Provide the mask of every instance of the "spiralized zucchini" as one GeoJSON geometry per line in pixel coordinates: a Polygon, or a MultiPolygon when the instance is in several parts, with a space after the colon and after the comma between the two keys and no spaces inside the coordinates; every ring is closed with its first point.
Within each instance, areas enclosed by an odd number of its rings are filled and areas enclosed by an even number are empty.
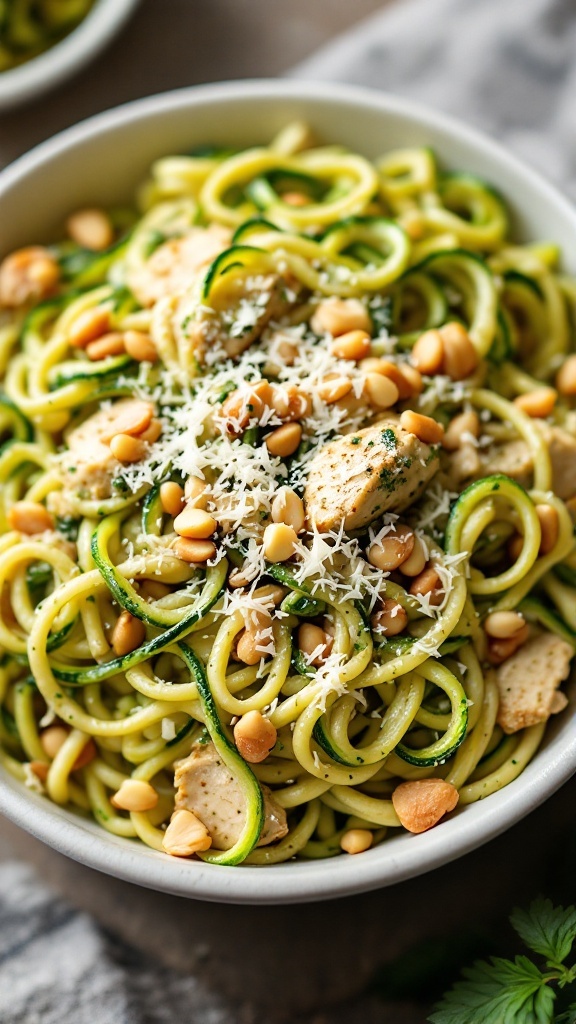
{"type": "MultiPolygon", "coordinates": [[[[416,833],[438,822],[446,809],[482,798],[516,779],[539,746],[549,714],[566,704],[556,693],[543,708],[522,707],[516,728],[504,717],[501,675],[507,663],[540,637],[558,637],[569,662],[576,644],[576,557],[571,516],[576,504],[576,369],[572,361],[575,282],[559,275],[554,245],[520,243],[510,235],[505,200],[466,170],[450,173],[424,147],[392,152],[373,162],[337,145],[317,145],[306,125],[293,124],[268,145],[236,152],[208,147],[157,161],[133,211],[106,213],[116,240],[107,250],[92,251],[70,238],[8,257],[0,267],[0,485],[0,765],[23,782],[120,836],[174,852],[164,838],[175,807],[194,812],[210,832],[210,820],[174,783],[174,765],[191,772],[208,750],[230,775],[243,823],[232,842],[195,849],[213,865],[327,857],[381,843],[403,825],[416,833]],[[314,480],[321,453],[344,437],[354,446],[384,444],[397,461],[378,465],[382,504],[362,520],[372,466],[358,473],[358,506],[344,511],[347,478],[314,480]],[[114,796],[131,780],[154,792],[154,807],[121,807],[114,796]],[[424,823],[423,783],[433,780],[452,797],[424,823]],[[331,526],[320,529],[314,515],[315,487],[332,487],[331,526]],[[262,756],[251,755],[238,726],[251,721],[271,739],[262,756]],[[282,828],[261,846],[271,802],[282,828]],[[423,447],[402,455],[398,431],[423,447]],[[400,477],[413,496],[400,502],[394,493],[400,477]],[[54,271],[51,281],[34,272],[37,258],[54,271]],[[489,631],[493,621],[513,623],[508,634],[489,631]],[[195,510],[188,523],[175,519],[179,509],[195,510]],[[468,366],[459,373],[462,337],[468,366]]],[[[82,18],[91,4],[42,2],[0,7],[4,67],[50,44],[48,34],[82,18]]],[[[218,817],[225,794],[214,789],[207,797],[218,817]]]]}
{"type": "Polygon", "coordinates": [[[57,43],[76,27],[85,18],[95,0],[0,0],[0,72],[21,64],[37,56],[57,43]]]}

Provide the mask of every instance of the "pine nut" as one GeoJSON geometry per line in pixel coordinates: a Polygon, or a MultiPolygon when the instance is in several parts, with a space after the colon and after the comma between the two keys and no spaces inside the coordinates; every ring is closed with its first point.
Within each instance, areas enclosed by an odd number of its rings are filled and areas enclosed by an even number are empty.
{"type": "Polygon", "coordinates": [[[326,379],[317,385],[317,393],[320,399],[327,404],[333,404],[346,396],[352,389],[352,381],[346,377],[336,376],[329,379],[326,379]]]}
{"type": "Polygon", "coordinates": [[[42,783],[46,782],[49,770],[49,764],[42,761],[32,760],[29,764],[31,770],[42,783]]]}
{"type": "Polygon", "coordinates": [[[302,500],[295,491],[287,487],[283,487],[277,494],[272,503],[271,510],[273,522],[278,523],[283,523],[292,527],[298,535],[304,528],[305,522],[305,514],[304,505],[302,500]]]}
{"type": "Polygon", "coordinates": [[[66,222],[66,229],[69,237],[81,247],[94,251],[102,251],[111,246],[114,240],[114,230],[110,218],[102,209],[82,209],[71,215],[66,222]]]}
{"type": "Polygon", "coordinates": [[[233,589],[242,588],[248,585],[252,581],[245,573],[243,569],[238,567],[233,569],[230,573],[228,579],[228,585],[233,589]]]}
{"type": "Polygon", "coordinates": [[[464,379],[472,374],[479,364],[479,357],[475,347],[463,325],[457,322],[451,322],[442,327],[439,331],[444,350],[443,365],[443,370],[451,379],[456,381],[464,379]]]}
{"type": "Polygon", "coordinates": [[[207,483],[199,478],[191,476],[185,481],[184,492],[187,504],[193,507],[205,509],[208,502],[208,496],[207,483]]]}
{"type": "Polygon", "coordinates": [[[240,430],[244,430],[252,420],[258,421],[261,417],[266,406],[271,406],[273,397],[273,388],[267,380],[261,380],[250,384],[249,388],[235,390],[226,398],[222,406],[222,416],[237,422],[240,430]]]}
{"type": "Polygon", "coordinates": [[[444,354],[444,348],[441,335],[438,330],[434,329],[425,332],[418,338],[411,352],[410,358],[412,365],[416,368],[423,374],[430,376],[439,373],[442,369],[444,354]]]}
{"type": "Polygon", "coordinates": [[[557,392],[552,387],[542,387],[525,394],[519,396],[514,399],[514,403],[516,407],[532,418],[546,418],[552,413],[557,399],[557,392]]]}
{"type": "Polygon", "coordinates": [[[422,833],[437,824],[444,815],[454,809],[459,799],[458,790],[451,784],[441,779],[434,778],[416,780],[402,783],[396,787],[392,794],[392,803],[402,825],[409,831],[413,833],[422,833]]]}
{"type": "Polygon", "coordinates": [[[297,385],[289,384],[290,385],[278,386],[274,387],[271,400],[272,407],[279,418],[285,421],[293,421],[302,419],[310,414],[312,407],[312,403],[309,395],[302,391],[297,385]]]}
{"type": "Polygon", "coordinates": [[[265,760],[276,743],[277,731],[273,724],[257,710],[253,710],[242,716],[234,727],[234,740],[238,750],[243,759],[249,763],[259,763],[265,760]]]}
{"type": "Polygon", "coordinates": [[[124,344],[126,352],[137,361],[155,363],[158,359],[158,353],[154,344],[150,336],[143,332],[132,330],[127,330],[124,335],[124,344]]]}
{"type": "Polygon", "coordinates": [[[367,373],[364,384],[364,391],[370,404],[379,409],[387,409],[394,405],[399,399],[399,391],[397,386],[388,376],[384,376],[379,373],[367,373]]]}
{"type": "MultiPolygon", "coordinates": [[[[373,372],[377,373],[391,380],[397,388],[399,399],[404,400],[410,397],[415,393],[412,385],[404,371],[404,366],[401,367],[389,360],[383,359],[379,359],[376,366],[373,368],[373,372]]],[[[418,375],[421,384],[421,379],[420,374],[418,375]]]]}
{"type": "Polygon", "coordinates": [[[177,482],[171,481],[167,481],[160,486],[159,496],[163,511],[167,514],[175,518],[182,510],[185,493],[183,489],[177,482]]]}
{"type": "Polygon", "coordinates": [[[89,343],[85,349],[88,358],[93,361],[97,361],[112,356],[119,355],[125,352],[124,337],[120,332],[110,332],[89,343]]]}
{"type": "Polygon", "coordinates": [[[415,535],[409,527],[401,525],[381,539],[378,543],[371,544],[367,553],[368,560],[371,564],[384,571],[394,571],[409,557],[414,547],[415,535]]]}
{"type": "Polygon", "coordinates": [[[441,442],[444,435],[444,429],[442,425],[432,418],[415,412],[411,410],[406,410],[401,414],[400,421],[401,426],[408,432],[413,434],[423,442],[429,444],[437,444],[441,442]]]}
{"type": "Polygon", "coordinates": [[[263,550],[265,558],[271,562],[282,562],[287,560],[294,555],[297,541],[297,536],[296,532],[292,526],[281,523],[274,523],[267,526],[264,532],[263,539],[263,550]]]}
{"type": "Polygon", "coordinates": [[[401,366],[401,372],[407,383],[410,386],[412,395],[419,395],[423,391],[424,385],[421,372],[409,363],[403,363],[401,366]]]}
{"type": "Polygon", "coordinates": [[[115,458],[124,463],[131,463],[141,461],[145,456],[147,451],[145,442],[137,438],[125,433],[120,433],[113,436],[110,441],[110,449],[115,458]]]}
{"type": "Polygon", "coordinates": [[[371,847],[373,840],[373,836],[372,832],[366,829],[357,828],[348,830],[343,834],[340,840],[340,846],[343,851],[351,855],[359,854],[367,850],[371,847]]]}
{"type": "Polygon", "coordinates": [[[69,730],[66,726],[54,724],[43,730],[40,734],[40,742],[43,749],[50,760],[54,760],[69,735],[69,730]]]}
{"type": "Polygon", "coordinates": [[[449,451],[457,451],[471,436],[477,439],[480,434],[480,420],[477,413],[473,411],[468,411],[460,414],[454,417],[446,430],[442,442],[442,446],[449,451]]]}
{"type": "Polygon", "coordinates": [[[423,571],[426,565],[428,558],[428,553],[424,544],[420,537],[415,536],[414,546],[410,555],[400,564],[400,571],[404,576],[413,577],[419,576],[423,571]]]}
{"type": "Polygon", "coordinates": [[[203,510],[187,505],[174,520],[174,528],[176,533],[183,537],[204,540],[212,536],[217,528],[217,522],[213,517],[203,510]]]}
{"type": "Polygon", "coordinates": [[[500,611],[489,614],[484,621],[484,629],[488,636],[498,639],[509,639],[517,635],[525,627],[525,619],[521,614],[514,611],[500,611]]]}
{"type": "Polygon", "coordinates": [[[439,574],[433,566],[429,566],[414,579],[410,587],[409,592],[412,596],[418,596],[425,597],[430,595],[429,601],[430,605],[435,606],[440,605],[444,597],[444,592],[439,574]]]}
{"type": "Polygon", "coordinates": [[[113,628],[111,638],[112,647],[116,655],[120,657],[133,651],[142,645],[146,637],[146,628],[143,622],[125,610],[123,610],[113,628]]]}
{"type": "Polygon", "coordinates": [[[156,601],[162,599],[172,592],[171,591],[170,587],[163,583],[157,580],[144,579],[139,586],[139,590],[141,597],[148,601],[156,601]]]}
{"type": "Polygon", "coordinates": [[[318,334],[328,333],[336,337],[354,330],[361,330],[370,334],[372,326],[371,319],[363,303],[356,299],[339,299],[334,297],[320,302],[310,322],[313,331],[318,334]]]}
{"type": "Polygon", "coordinates": [[[60,279],[60,270],[57,262],[46,249],[37,246],[20,249],[7,256],[0,265],[0,306],[15,308],[31,302],[37,302],[51,294],[56,288],[60,279]]]}
{"type": "Polygon", "coordinates": [[[336,358],[355,361],[359,361],[367,356],[371,347],[371,337],[368,332],[361,330],[354,330],[338,336],[338,340],[332,345],[331,352],[336,358]]]}
{"type": "Polygon", "coordinates": [[[173,548],[177,557],[186,562],[191,563],[204,563],[214,558],[217,551],[216,546],[213,542],[206,540],[201,540],[179,537],[175,543],[173,548]]]}
{"type": "Polygon", "coordinates": [[[300,650],[308,659],[312,658],[310,664],[317,666],[322,665],[331,652],[333,644],[333,639],[331,635],[319,626],[312,623],[302,623],[298,629],[297,636],[297,643],[300,650]]]}
{"type": "Polygon", "coordinates": [[[286,192],[281,195],[281,198],[284,203],[290,206],[296,207],[300,207],[308,205],[310,201],[309,198],[302,193],[294,192],[286,192]]]}
{"type": "Polygon", "coordinates": [[[161,435],[163,429],[161,421],[155,417],[153,417],[150,422],[149,426],[147,428],[137,435],[140,440],[145,442],[148,444],[152,444],[156,442],[161,435]]]}
{"type": "Polygon", "coordinates": [[[91,737],[86,743],[72,766],[72,771],[76,771],[81,769],[90,763],[96,757],[98,752],[94,741],[91,737]]]}
{"type": "Polygon", "coordinates": [[[23,500],[14,503],[9,510],[7,516],[8,523],[11,529],[30,535],[39,534],[54,529],[54,522],[53,518],[44,505],[38,502],[23,500]]]}
{"type": "Polygon", "coordinates": [[[572,354],[565,359],[556,376],[556,388],[563,396],[571,398],[576,396],[576,354],[572,354]]]}
{"type": "Polygon", "coordinates": [[[541,541],[539,554],[545,555],[552,551],[557,543],[559,535],[559,519],[557,510],[553,506],[546,504],[539,504],[534,507],[539,520],[541,529],[541,541]]]}
{"type": "Polygon", "coordinates": [[[126,779],[122,783],[118,791],[111,797],[110,802],[115,808],[137,813],[141,813],[153,809],[158,804],[158,793],[147,781],[132,779],[126,779]]]}
{"type": "Polygon", "coordinates": [[[529,638],[529,626],[526,623],[513,637],[507,638],[490,638],[488,644],[487,657],[489,662],[496,666],[501,664],[514,654],[519,648],[529,638]]]}
{"type": "Polygon", "coordinates": [[[110,331],[110,311],[101,307],[95,307],[85,310],[75,319],[68,333],[68,341],[71,346],[77,348],[86,348],[88,344],[104,335],[110,331]]]}
{"type": "Polygon", "coordinates": [[[300,443],[302,436],[302,427],[297,422],[291,422],[283,425],[275,430],[265,438],[265,443],[271,455],[282,458],[286,458],[293,454],[297,449],[300,443]]]}
{"type": "Polygon", "coordinates": [[[390,598],[384,598],[380,609],[371,615],[371,626],[374,631],[388,636],[395,636],[401,633],[406,627],[408,623],[408,616],[404,608],[394,600],[390,598]]]}
{"type": "Polygon", "coordinates": [[[260,645],[255,632],[245,627],[238,636],[236,646],[236,658],[245,664],[251,666],[258,664],[264,656],[264,653],[257,649],[260,645]]]}
{"type": "Polygon", "coordinates": [[[212,841],[209,833],[204,824],[189,810],[182,808],[174,812],[163,837],[162,844],[165,851],[172,856],[189,857],[196,853],[205,851],[211,847],[212,841]]]}
{"type": "Polygon", "coordinates": [[[127,399],[117,403],[110,409],[108,426],[101,431],[100,438],[103,443],[109,443],[116,434],[125,434],[133,436],[139,436],[149,427],[152,420],[154,409],[151,403],[145,402],[138,399],[127,399]]]}

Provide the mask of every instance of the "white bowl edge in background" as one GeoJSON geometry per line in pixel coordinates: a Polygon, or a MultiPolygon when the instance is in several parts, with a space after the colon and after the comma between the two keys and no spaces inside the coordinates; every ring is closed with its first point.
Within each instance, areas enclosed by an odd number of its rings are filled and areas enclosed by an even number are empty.
{"type": "Polygon", "coordinates": [[[97,0],[96,4],[78,26],[62,40],[41,54],[18,66],[0,73],[0,113],[41,97],[47,91],[54,88],[89,64],[120,30],[138,5],[141,0],[97,0]]]}
{"type": "MultiPolygon", "coordinates": [[[[325,141],[342,142],[373,157],[390,148],[412,144],[433,145],[445,165],[475,172],[499,188],[510,205],[521,237],[554,239],[562,245],[566,266],[576,273],[576,211],[551,185],[488,139],[450,119],[403,100],[358,88],[302,82],[255,81],[196,87],[141,100],[97,116],[49,140],[0,173],[0,244],[4,252],[18,245],[48,239],[71,209],[83,203],[107,203],[128,198],[154,158],[172,152],[180,152],[202,143],[247,144],[266,141],[292,117],[307,118],[325,141]]],[[[167,857],[133,841],[119,838],[32,793],[0,771],[0,811],[17,824],[61,852],[89,866],[140,885],[183,896],[230,903],[283,903],[321,900],[390,885],[454,860],[511,827],[560,787],[576,771],[576,717],[565,714],[551,724],[543,747],[517,780],[485,800],[460,809],[451,818],[423,835],[397,835],[358,857],[339,857],[325,861],[291,862],[275,866],[226,868],[167,857]]]]}

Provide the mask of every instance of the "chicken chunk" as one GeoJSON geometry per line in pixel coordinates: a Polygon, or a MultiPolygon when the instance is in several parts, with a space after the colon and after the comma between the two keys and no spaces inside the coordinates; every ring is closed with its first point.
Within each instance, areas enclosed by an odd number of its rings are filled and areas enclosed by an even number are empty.
{"type": "MultiPolygon", "coordinates": [[[[564,500],[576,494],[576,437],[561,427],[551,426],[543,421],[537,424],[538,430],[542,433],[547,444],[552,466],[552,488],[557,495],[564,500]]],[[[526,488],[531,486],[533,465],[530,449],[522,439],[518,439],[493,447],[483,454],[481,476],[487,473],[502,473],[509,476],[526,488]]]]}
{"type": "Polygon", "coordinates": [[[343,522],[345,531],[356,530],[366,526],[386,511],[399,512],[411,505],[420,497],[427,483],[435,474],[439,466],[438,448],[421,441],[413,434],[402,428],[397,418],[390,417],[376,424],[328,443],[311,461],[304,498],[307,516],[320,532],[338,529],[343,522]]]}
{"type": "Polygon", "coordinates": [[[505,733],[511,734],[521,729],[546,721],[552,713],[562,710],[566,703],[557,691],[560,684],[568,675],[571,660],[575,653],[573,647],[555,634],[546,632],[531,639],[497,669],[496,678],[500,696],[500,703],[497,721],[505,733]]]}
{"type": "Polygon", "coordinates": [[[103,500],[111,495],[111,480],[121,468],[121,464],[113,455],[109,446],[111,438],[117,433],[139,434],[149,426],[154,410],[150,403],[137,399],[124,399],[101,409],[67,434],[66,439],[68,450],[58,457],[58,465],[65,487],[95,500],[103,500]]]}
{"type": "MultiPolygon", "coordinates": [[[[223,761],[212,743],[197,744],[187,758],[175,765],[176,809],[186,809],[193,812],[209,831],[212,841],[212,847],[218,849],[230,849],[238,839],[245,824],[245,801],[239,784],[223,761]]],[[[288,830],[285,810],[276,803],[269,788],[262,785],[265,819],[258,846],[264,846],[284,837],[288,830]]]]}
{"type": "Polygon", "coordinates": [[[220,225],[214,224],[207,228],[201,227],[190,228],[185,235],[169,240],[156,249],[144,265],[129,273],[127,283],[142,306],[149,307],[165,296],[177,294],[188,290],[216,257],[231,245],[231,233],[229,229],[220,225]]]}

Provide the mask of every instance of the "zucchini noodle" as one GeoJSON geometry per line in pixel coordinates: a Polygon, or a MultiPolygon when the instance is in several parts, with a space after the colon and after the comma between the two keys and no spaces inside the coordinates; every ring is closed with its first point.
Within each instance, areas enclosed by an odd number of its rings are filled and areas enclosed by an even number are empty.
{"type": "MultiPolygon", "coordinates": [[[[521,244],[511,235],[505,201],[471,173],[445,170],[426,147],[395,151],[373,161],[335,145],[317,145],[308,125],[294,123],[267,145],[239,151],[206,147],[155,162],[132,210],[96,211],[114,242],[104,248],[75,235],[8,255],[0,267],[0,766],[23,783],[122,838],[215,865],[257,865],[359,852],[407,830],[422,832],[455,808],[488,796],[514,780],[537,751],[551,715],[567,707],[562,685],[575,650],[576,368],[573,315],[576,283],[559,274],[559,251],[550,243],[521,244]]],[[[20,4],[18,26],[0,13],[1,43],[21,59],[32,8],[52,17],[55,4],[20,4]]]]}

